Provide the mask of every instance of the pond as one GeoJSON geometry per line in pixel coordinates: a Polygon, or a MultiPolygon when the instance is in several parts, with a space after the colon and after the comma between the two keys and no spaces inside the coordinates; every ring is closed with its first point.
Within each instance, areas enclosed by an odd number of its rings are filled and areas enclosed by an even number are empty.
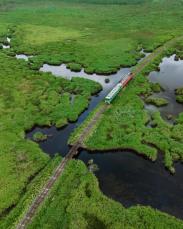
{"type": "Polygon", "coordinates": [[[91,153],[86,151],[82,151],[78,157],[78,158],[86,163],[93,158],[94,163],[99,167],[99,170],[95,173],[99,181],[100,188],[104,194],[113,199],[120,202],[127,207],[133,206],[138,204],[142,205],[151,206],[162,211],[166,212],[179,218],[183,218],[183,181],[182,183],[183,175],[183,165],[179,163],[176,164],[176,174],[172,176],[164,167],[161,156],[157,161],[153,162],[138,155],[132,152],[126,151],[109,152],[103,153],[99,152],[91,153]]]}
{"type": "Polygon", "coordinates": [[[28,59],[34,56],[30,56],[23,54],[16,54],[16,58],[18,59],[22,59],[26,61],[30,60],[28,59]]]}

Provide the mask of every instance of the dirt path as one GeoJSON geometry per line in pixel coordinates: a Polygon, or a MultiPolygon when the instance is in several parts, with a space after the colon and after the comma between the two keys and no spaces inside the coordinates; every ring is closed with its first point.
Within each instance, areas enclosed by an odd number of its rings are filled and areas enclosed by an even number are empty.
{"type": "MultiPolygon", "coordinates": [[[[23,229],[27,227],[27,226],[35,215],[37,210],[43,202],[48,195],[51,189],[56,181],[62,174],[69,160],[71,160],[74,156],[78,154],[79,149],[81,148],[86,136],[88,135],[99,119],[102,113],[106,110],[108,106],[104,103],[100,108],[98,112],[96,113],[91,121],[81,135],[78,141],[72,147],[69,152],[56,169],[53,174],[50,178],[47,183],[43,188],[30,207],[24,217],[21,221],[17,227],[17,229],[23,229]]],[[[142,69],[160,54],[169,47],[173,45],[177,40],[183,39],[183,35],[182,37],[172,39],[162,46],[156,49],[153,53],[148,56],[140,63],[138,65],[133,71],[135,75],[136,75],[142,71],[142,69]]]]}

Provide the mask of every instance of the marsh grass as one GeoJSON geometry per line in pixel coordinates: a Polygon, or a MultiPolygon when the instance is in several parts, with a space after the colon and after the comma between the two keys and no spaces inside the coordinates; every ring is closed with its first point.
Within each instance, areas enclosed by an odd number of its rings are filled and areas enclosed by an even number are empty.
{"type": "MultiPolygon", "coordinates": [[[[2,174],[0,177],[0,216],[8,209],[17,205],[18,202],[29,182],[49,161],[49,157],[41,151],[37,144],[25,139],[25,132],[36,125],[41,126],[48,126],[55,125],[60,127],[66,124],[70,121],[76,121],[78,117],[88,106],[91,95],[96,93],[101,90],[101,86],[99,84],[92,81],[79,78],[75,78],[70,81],[60,78],[56,78],[49,74],[38,73],[31,71],[25,62],[21,60],[17,60],[13,57],[9,57],[6,53],[1,52],[0,55],[0,136],[0,173],[2,174]],[[70,98],[72,94],[76,94],[74,100],[71,104],[70,98]]],[[[37,138],[42,139],[43,136],[36,136],[37,138]]]]}
{"type": "Polygon", "coordinates": [[[132,1],[102,1],[73,1],[46,1],[28,1],[12,1],[16,6],[9,12],[0,16],[2,27],[12,24],[18,25],[12,41],[12,45],[15,52],[28,54],[36,56],[32,60],[32,68],[39,69],[43,63],[58,64],[65,63],[69,63],[73,70],[78,70],[80,64],[88,73],[108,74],[116,71],[123,66],[131,66],[136,64],[140,57],[139,48],[143,48],[146,50],[151,51],[173,37],[182,34],[183,27],[181,23],[183,6],[180,1],[160,1],[156,2],[152,1],[140,1],[136,0],[132,1]],[[103,4],[89,4],[98,2],[103,4]],[[136,4],[134,10],[134,3],[143,3],[141,4],[136,4]],[[116,6],[115,3],[122,3],[116,6]]]}

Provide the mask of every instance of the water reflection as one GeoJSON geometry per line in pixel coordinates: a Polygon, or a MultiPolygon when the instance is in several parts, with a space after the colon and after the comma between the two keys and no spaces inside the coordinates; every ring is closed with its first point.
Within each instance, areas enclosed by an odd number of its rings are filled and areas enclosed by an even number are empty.
{"type": "Polygon", "coordinates": [[[164,88],[164,91],[155,94],[155,96],[164,98],[169,101],[169,105],[158,108],[164,118],[168,116],[169,115],[177,116],[180,112],[183,112],[183,105],[179,103],[176,102],[175,89],[180,87],[183,86],[183,60],[175,61],[175,55],[170,56],[172,57],[164,57],[160,65],[160,71],[158,72],[154,71],[150,73],[149,78],[151,82],[158,83],[164,88]]]}
{"type": "Polygon", "coordinates": [[[10,45],[2,45],[3,49],[9,49],[10,47],[10,45]]]}
{"type": "Polygon", "coordinates": [[[122,203],[125,207],[133,206],[138,204],[145,205],[149,205],[153,207],[173,215],[180,218],[183,218],[183,200],[182,196],[183,190],[183,185],[182,181],[183,177],[183,165],[179,164],[176,164],[176,173],[173,177],[168,171],[166,171],[160,157],[155,163],[145,159],[142,157],[132,152],[124,151],[126,152],[117,152],[99,153],[101,152],[90,153],[86,151],[82,151],[78,158],[82,160],[86,163],[92,158],[94,161],[94,163],[98,165],[99,169],[96,173],[96,175],[99,181],[100,188],[104,194],[113,199],[122,203]]]}
{"type": "Polygon", "coordinates": [[[17,54],[16,57],[18,59],[22,59],[26,61],[30,60],[28,59],[34,56],[31,56],[23,54],[17,54]]]}
{"type": "Polygon", "coordinates": [[[61,66],[55,66],[47,64],[44,64],[43,67],[40,68],[40,71],[45,72],[50,72],[54,75],[59,77],[63,77],[69,80],[70,80],[74,77],[80,77],[92,80],[98,82],[105,88],[111,88],[120,81],[125,74],[129,72],[129,68],[121,68],[117,73],[109,75],[109,76],[93,74],[88,74],[84,72],[84,69],[83,69],[79,72],[74,72],[67,68],[65,64],[59,65],[61,66]],[[107,79],[111,80],[107,83],[106,84],[106,79],[107,79]]]}

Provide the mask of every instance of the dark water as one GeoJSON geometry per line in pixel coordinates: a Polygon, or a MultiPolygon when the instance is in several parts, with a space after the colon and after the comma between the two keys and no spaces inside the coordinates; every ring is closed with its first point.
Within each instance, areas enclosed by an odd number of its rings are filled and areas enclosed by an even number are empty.
{"type": "MultiPolygon", "coordinates": [[[[99,181],[100,187],[104,194],[120,202],[127,207],[139,204],[144,205],[148,205],[183,219],[183,165],[179,163],[176,164],[176,173],[173,177],[164,167],[161,155],[155,163],[141,157],[132,152],[109,152],[103,153],[99,152],[91,153],[83,150],[78,157],[81,160],[87,163],[91,158],[98,166],[100,170],[95,173],[99,181]]],[[[183,106],[175,102],[174,89],[183,85],[183,61],[174,62],[174,56],[168,58],[164,58],[160,66],[160,72],[152,72],[150,75],[150,80],[154,82],[158,82],[165,88],[165,92],[160,95],[166,97],[171,103],[166,107],[160,108],[161,113],[176,115],[183,110],[183,106]]],[[[70,134],[77,125],[81,124],[88,114],[104,97],[116,82],[112,80],[110,84],[104,84],[104,90],[100,93],[98,97],[93,97],[88,110],[84,112],[76,123],[70,124],[62,130],[58,130],[54,127],[50,128],[37,128],[27,135],[30,138],[35,131],[40,130],[47,134],[53,135],[46,142],[40,143],[41,148],[46,152],[53,156],[57,151],[63,155],[64,155],[68,152],[69,148],[67,145],[67,141],[70,134]]],[[[129,71],[129,69],[120,70],[125,73],[129,71]]],[[[153,106],[150,108],[154,109],[153,106]]]]}
{"type": "Polygon", "coordinates": [[[96,172],[96,175],[99,181],[100,187],[104,194],[113,199],[122,203],[125,207],[133,206],[137,204],[145,205],[149,205],[153,207],[173,215],[180,218],[183,218],[183,184],[182,180],[183,176],[183,165],[179,163],[176,166],[176,173],[173,177],[168,171],[165,170],[161,157],[155,163],[148,160],[134,153],[125,151],[121,152],[95,153],[90,153],[82,150],[78,158],[86,162],[92,158],[99,168],[99,171],[96,172]]]}

